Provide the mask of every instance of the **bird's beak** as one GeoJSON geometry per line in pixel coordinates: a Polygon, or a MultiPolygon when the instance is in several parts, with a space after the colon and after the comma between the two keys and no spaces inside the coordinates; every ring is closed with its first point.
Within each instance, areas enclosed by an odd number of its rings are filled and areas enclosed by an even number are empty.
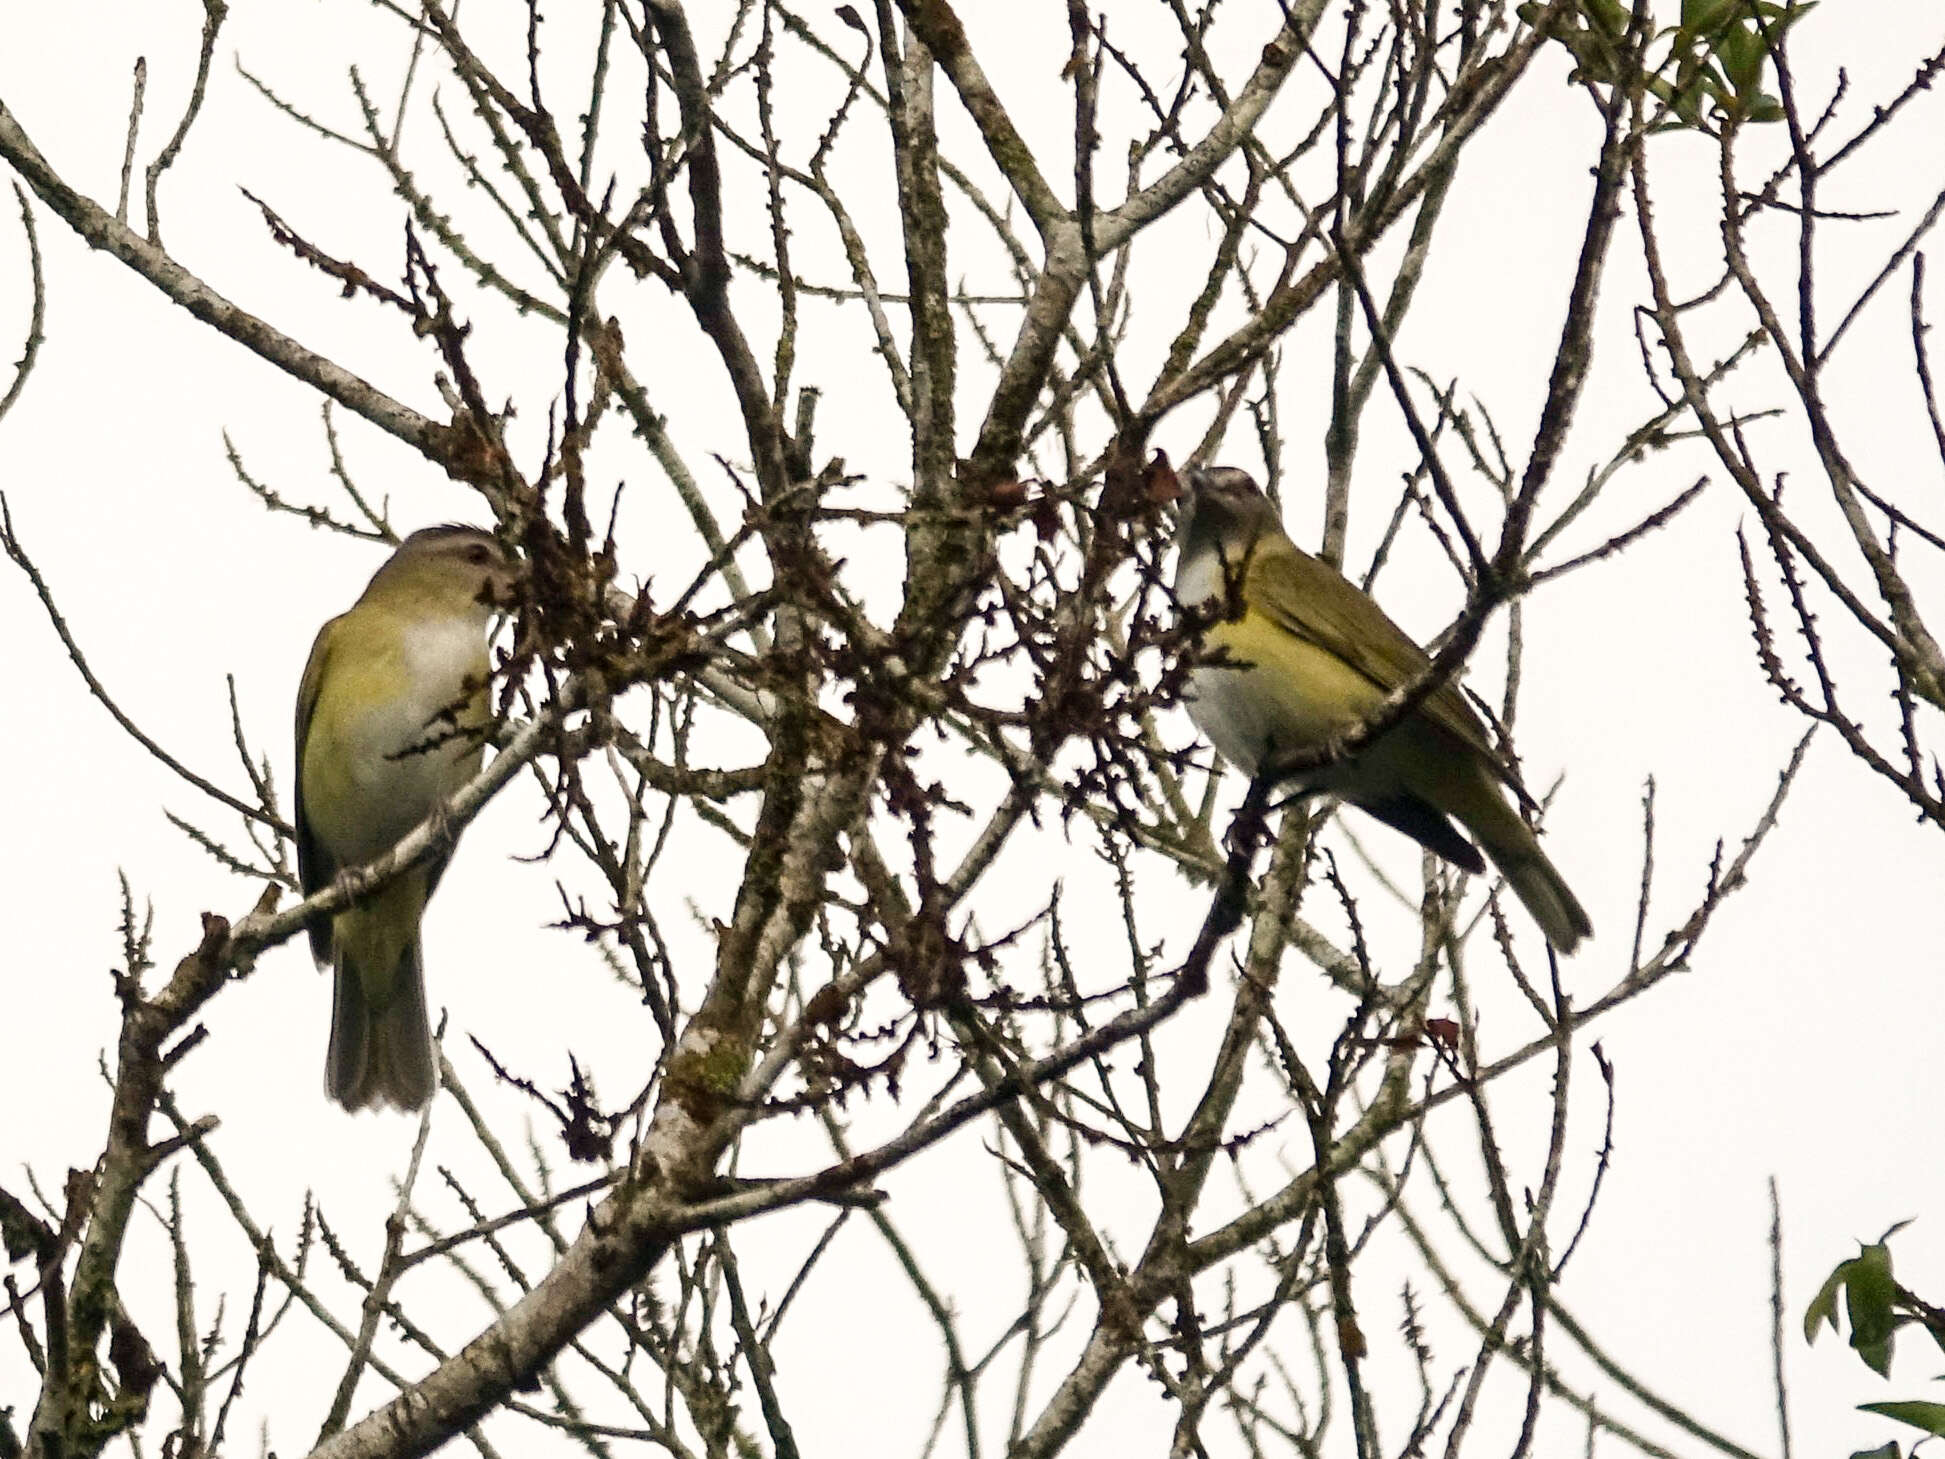
{"type": "Polygon", "coordinates": [[[1202,467],[1191,465],[1184,468],[1177,474],[1180,485],[1175,504],[1178,515],[1186,516],[1193,510],[1206,482],[1205,474],[1202,467]]]}
{"type": "Polygon", "coordinates": [[[520,592],[530,575],[530,568],[525,560],[516,558],[507,566],[495,572],[489,582],[493,598],[501,613],[508,613],[517,602],[520,592]]]}

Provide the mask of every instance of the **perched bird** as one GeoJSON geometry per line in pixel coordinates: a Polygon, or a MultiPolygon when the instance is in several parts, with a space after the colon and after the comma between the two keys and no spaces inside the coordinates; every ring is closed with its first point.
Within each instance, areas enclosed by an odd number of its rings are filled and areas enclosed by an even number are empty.
{"type": "MultiPolygon", "coordinates": [[[[479,770],[487,719],[487,623],[518,577],[516,564],[488,532],[452,524],[415,531],[376,573],[355,605],[320,629],[304,673],[296,709],[296,826],[301,887],[307,897],[388,850],[479,770]]],[[[398,877],[370,898],[309,929],[315,958],[334,969],[333,1014],[325,1080],[328,1097],[350,1110],[391,1105],[408,1111],[424,1106],[435,1092],[436,1072],[421,966],[420,920],[446,863],[443,855],[398,877]]]]}
{"type": "MultiPolygon", "coordinates": [[[[1276,508],[1248,474],[1233,467],[1186,471],[1174,588],[1185,609],[1211,603],[1217,616],[1203,639],[1221,656],[1192,670],[1191,717],[1226,761],[1251,775],[1285,757],[1320,746],[1373,714],[1389,692],[1413,681],[1428,666],[1428,657],[1373,601],[1332,567],[1298,548],[1284,531],[1276,508]]],[[[1395,726],[1345,761],[1290,777],[1296,790],[1335,794],[1469,872],[1485,871],[1480,849],[1493,861],[1555,948],[1566,954],[1592,932],[1589,918],[1504,792],[1531,804],[1460,689],[1447,682],[1395,726]]]]}

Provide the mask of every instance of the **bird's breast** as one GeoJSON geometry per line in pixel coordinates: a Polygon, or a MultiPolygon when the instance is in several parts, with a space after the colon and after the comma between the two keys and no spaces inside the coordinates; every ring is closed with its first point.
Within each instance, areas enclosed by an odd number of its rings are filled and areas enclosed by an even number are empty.
{"type": "Polygon", "coordinates": [[[484,688],[489,669],[482,626],[469,618],[377,624],[335,654],[319,693],[307,737],[304,767],[307,817],[340,864],[357,864],[383,852],[469,779],[480,763],[483,748],[476,732],[486,721],[484,688]]]}
{"type": "Polygon", "coordinates": [[[1227,594],[1229,585],[1226,581],[1221,553],[1212,547],[1190,554],[1185,552],[1179,560],[1173,587],[1178,599],[1184,607],[1192,608],[1211,603],[1220,603],[1227,594]]]}
{"type": "MultiPolygon", "coordinates": [[[[1204,637],[1205,651],[1220,658],[1192,672],[1189,714],[1224,759],[1249,775],[1267,761],[1316,747],[1358,722],[1382,700],[1382,693],[1371,681],[1331,652],[1287,630],[1261,612],[1247,611],[1239,620],[1216,623],[1204,637]]],[[[1305,777],[1319,788],[1336,789],[1345,766],[1316,777],[1305,777]]]]}

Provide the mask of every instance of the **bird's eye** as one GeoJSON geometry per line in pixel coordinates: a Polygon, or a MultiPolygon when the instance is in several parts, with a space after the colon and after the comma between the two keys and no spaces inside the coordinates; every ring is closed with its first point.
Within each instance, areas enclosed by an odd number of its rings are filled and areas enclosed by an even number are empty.
{"type": "Polygon", "coordinates": [[[483,545],[477,544],[468,549],[467,554],[468,561],[476,565],[487,565],[491,560],[491,551],[483,545]]]}

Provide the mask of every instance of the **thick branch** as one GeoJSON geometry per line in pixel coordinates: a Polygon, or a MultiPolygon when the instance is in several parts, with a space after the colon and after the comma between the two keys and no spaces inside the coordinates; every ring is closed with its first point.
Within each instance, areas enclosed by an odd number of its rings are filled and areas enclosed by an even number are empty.
{"type": "Polygon", "coordinates": [[[4,102],[0,102],[0,156],[17,170],[36,194],[92,248],[106,251],[139,274],[173,302],[299,381],[309,384],[443,467],[449,460],[451,429],[396,401],[360,377],[297,342],[215,292],[161,249],[126,227],[97,204],[67,185],[34,145],[4,102]]]}

